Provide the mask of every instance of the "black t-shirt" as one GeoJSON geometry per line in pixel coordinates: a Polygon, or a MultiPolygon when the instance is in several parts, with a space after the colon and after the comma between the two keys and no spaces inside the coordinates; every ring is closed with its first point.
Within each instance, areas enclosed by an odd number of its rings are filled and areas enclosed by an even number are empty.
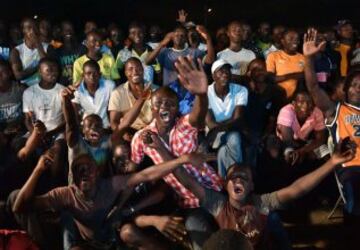
{"type": "Polygon", "coordinates": [[[76,46],[76,47],[70,50],[63,47],[56,49],[55,53],[61,67],[61,73],[59,81],[62,85],[67,86],[72,84],[73,83],[72,79],[73,75],[73,65],[76,59],[79,58],[80,54],[80,46],[76,46]]]}
{"type": "Polygon", "coordinates": [[[248,104],[245,113],[245,118],[248,127],[252,133],[260,136],[263,134],[271,116],[276,118],[279,111],[286,102],[286,95],[284,91],[275,85],[269,84],[268,85],[263,93],[257,93],[253,91],[249,91],[248,104]]]}

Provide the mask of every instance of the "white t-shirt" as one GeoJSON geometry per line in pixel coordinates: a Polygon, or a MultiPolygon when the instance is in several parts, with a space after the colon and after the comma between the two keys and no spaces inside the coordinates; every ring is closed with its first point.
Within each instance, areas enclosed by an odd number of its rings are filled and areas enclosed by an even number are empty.
{"type": "Polygon", "coordinates": [[[36,84],[27,88],[23,95],[23,113],[32,112],[35,116],[36,120],[39,120],[43,122],[49,132],[54,129],[64,122],[62,111],[61,102],[61,92],[65,87],[57,83],[52,89],[44,89],[39,86],[39,84],[36,84]]]}
{"type": "Polygon", "coordinates": [[[115,87],[115,85],[113,81],[100,78],[99,86],[95,93],[94,97],[90,95],[88,91],[85,86],[85,83],[82,81],[77,91],[74,92],[74,98],[72,102],[79,104],[83,110],[85,115],[95,114],[99,115],[102,119],[104,128],[109,128],[110,125],[107,112],[109,100],[112,92],[115,87]]]}
{"type": "Polygon", "coordinates": [[[248,65],[252,60],[256,58],[256,57],[255,53],[250,50],[243,48],[240,51],[236,52],[233,51],[228,48],[217,53],[217,59],[223,59],[230,63],[232,67],[231,72],[235,75],[245,75],[247,70],[248,65]]]}
{"type": "Polygon", "coordinates": [[[278,51],[280,49],[277,48],[272,44],[268,49],[264,51],[264,55],[265,59],[266,59],[268,55],[272,52],[278,51]]]}
{"type": "Polygon", "coordinates": [[[229,92],[223,101],[220,97],[218,97],[215,91],[215,82],[208,87],[208,93],[209,107],[213,112],[216,122],[220,122],[225,121],[231,118],[236,106],[246,106],[248,102],[248,90],[244,87],[240,85],[236,84],[230,83],[229,88],[229,92]]]}

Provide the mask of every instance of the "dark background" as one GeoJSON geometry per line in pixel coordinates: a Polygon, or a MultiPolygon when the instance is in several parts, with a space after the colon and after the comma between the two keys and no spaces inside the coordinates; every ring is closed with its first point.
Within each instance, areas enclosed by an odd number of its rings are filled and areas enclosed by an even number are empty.
{"type": "Polygon", "coordinates": [[[73,20],[77,27],[81,27],[85,21],[91,19],[97,22],[101,25],[106,25],[110,22],[113,21],[119,24],[123,27],[127,26],[130,20],[136,20],[145,22],[146,24],[155,23],[159,24],[165,28],[172,28],[177,14],[177,10],[183,8],[189,12],[190,19],[198,23],[204,23],[211,28],[215,28],[228,22],[234,19],[244,19],[255,25],[262,21],[268,21],[273,24],[281,23],[293,27],[302,27],[314,24],[322,26],[330,26],[335,24],[337,20],[346,18],[353,20],[357,27],[360,21],[360,0],[257,0],[206,0],[186,0],[182,1],[170,0],[67,0],[60,1],[52,0],[0,0],[1,18],[11,22],[21,20],[22,17],[38,15],[40,17],[47,17],[54,22],[65,19],[73,20]],[[207,8],[212,8],[212,12],[208,13],[207,8]]]}

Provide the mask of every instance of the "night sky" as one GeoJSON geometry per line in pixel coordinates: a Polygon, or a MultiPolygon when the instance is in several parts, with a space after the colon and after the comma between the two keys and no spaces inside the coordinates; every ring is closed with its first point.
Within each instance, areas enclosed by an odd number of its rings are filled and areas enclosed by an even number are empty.
{"type": "Polygon", "coordinates": [[[29,0],[25,1],[15,0],[1,0],[1,18],[10,21],[17,21],[26,16],[32,16],[36,14],[40,17],[47,16],[53,21],[57,21],[65,19],[69,19],[75,22],[76,26],[81,27],[86,20],[92,19],[103,25],[113,21],[119,24],[125,28],[131,19],[145,22],[147,24],[152,23],[156,23],[166,28],[171,28],[175,24],[174,20],[177,14],[177,9],[184,8],[189,12],[190,19],[198,23],[206,23],[209,27],[214,28],[227,23],[233,19],[244,19],[255,25],[262,21],[269,21],[273,24],[281,23],[294,27],[301,27],[314,24],[325,26],[333,25],[339,19],[347,18],[353,20],[355,24],[360,24],[360,0],[259,0],[239,1],[229,0],[187,0],[183,1],[167,0],[116,0],[65,0],[61,1],[51,0],[29,0]],[[209,14],[207,11],[210,7],[212,11],[209,14]]]}

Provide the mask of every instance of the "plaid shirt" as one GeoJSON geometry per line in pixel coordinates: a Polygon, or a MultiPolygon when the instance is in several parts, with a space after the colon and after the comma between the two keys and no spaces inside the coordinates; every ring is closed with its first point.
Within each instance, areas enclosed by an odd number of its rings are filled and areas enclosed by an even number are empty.
{"type": "MultiPolygon", "coordinates": [[[[180,118],[176,123],[170,132],[169,139],[170,145],[168,145],[160,138],[166,147],[174,156],[178,156],[193,152],[197,149],[197,142],[198,130],[189,123],[189,114],[180,118]]],[[[154,119],[153,122],[143,129],[137,132],[132,141],[131,150],[131,154],[132,161],[138,164],[141,162],[145,154],[151,158],[155,164],[160,164],[164,161],[158,152],[144,144],[140,136],[144,130],[150,130],[157,134],[156,122],[154,119]]],[[[204,163],[201,169],[201,171],[190,164],[185,164],[183,165],[189,174],[193,176],[203,186],[218,191],[222,190],[222,181],[221,179],[210,166],[204,163]]],[[[166,183],[172,187],[181,198],[179,206],[186,208],[194,208],[199,207],[199,201],[197,197],[180,183],[172,173],[163,178],[166,183]]]]}

